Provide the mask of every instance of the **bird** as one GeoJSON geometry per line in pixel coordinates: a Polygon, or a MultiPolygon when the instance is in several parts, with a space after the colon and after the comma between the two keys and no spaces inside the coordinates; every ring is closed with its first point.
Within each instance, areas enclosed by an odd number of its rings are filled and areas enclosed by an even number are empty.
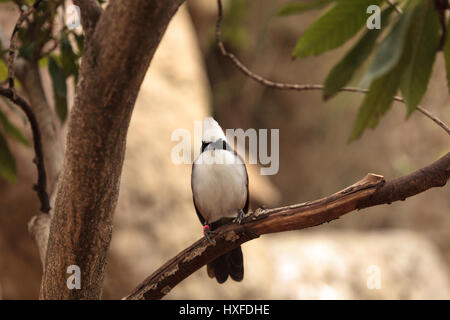
{"type": "MultiPolygon", "coordinates": [[[[240,222],[249,209],[248,175],[245,163],[240,155],[230,146],[220,125],[212,117],[208,117],[203,120],[202,133],[202,143],[200,153],[192,164],[191,185],[194,206],[198,217],[203,226],[204,235],[209,240],[209,233],[220,226],[235,221],[240,222]]],[[[243,255],[241,245],[207,264],[207,273],[210,278],[216,278],[217,283],[224,283],[230,277],[235,281],[242,281],[244,276],[243,255]]]]}

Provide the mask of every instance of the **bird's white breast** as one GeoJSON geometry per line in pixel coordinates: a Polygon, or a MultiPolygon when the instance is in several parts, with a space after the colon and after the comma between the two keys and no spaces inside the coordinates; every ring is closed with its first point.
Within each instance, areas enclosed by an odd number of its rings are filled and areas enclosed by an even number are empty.
{"type": "Polygon", "coordinates": [[[245,165],[240,158],[232,152],[225,150],[218,149],[214,150],[207,150],[199,155],[194,163],[192,175],[192,184],[194,199],[197,207],[201,215],[205,218],[206,222],[210,223],[225,217],[235,217],[239,211],[244,208],[247,198],[247,175],[245,165]]]}

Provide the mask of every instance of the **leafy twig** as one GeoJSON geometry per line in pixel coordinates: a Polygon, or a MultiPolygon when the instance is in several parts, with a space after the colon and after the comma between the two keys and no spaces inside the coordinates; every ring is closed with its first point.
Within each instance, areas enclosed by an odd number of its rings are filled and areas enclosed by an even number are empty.
{"type": "Polygon", "coordinates": [[[44,213],[48,213],[50,210],[49,197],[47,193],[47,179],[43,156],[41,136],[37,121],[32,109],[25,100],[16,94],[14,86],[14,80],[15,76],[14,69],[14,63],[17,46],[17,38],[16,36],[21,25],[37,8],[42,1],[43,0],[36,0],[32,6],[25,11],[21,11],[19,18],[16,23],[10,39],[8,61],[8,82],[9,88],[0,88],[0,95],[4,96],[20,107],[27,117],[30,123],[33,137],[33,142],[35,153],[35,157],[33,161],[37,167],[38,175],[38,182],[32,188],[37,192],[41,205],[40,210],[44,213]]]}
{"type": "Polygon", "coordinates": [[[15,99],[14,78],[14,64],[15,56],[17,48],[17,38],[16,36],[20,27],[25,20],[34,12],[42,1],[43,0],[36,0],[32,6],[25,11],[21,11],[19,18],[16,23],[10,39],[9,53],[8,60],[8,80],[9,88],[12,93],[15,99]]]}
{"type": "MultiPolygon", "coordinates": [[[[222,55],[228,58],[243,74],[265,86],[275,89],[286,90],[306,91],[317,90],[324,90],[324,85],[316,84],[307,84],[285,83],[272,81],[252,72],[233,54],[227,51],[222,40],[221,29],[221,25],[223,14],[222,4],[221,0],[217,0],[218,6],[218,16],[216,26],[216,40],[222,55]]],[[[443,129],[450,135],[450,128],[445,123],[422,106],[418,106],[417,108],[420,112],[440,126],[443,129]]],[[[343,87],[339,91],[361,93],[365,94],[369,92],[369,90],[355,87],[343,87]]],[[[396,96],[393,99],[406,105],[406,102],[402,97],[396,96]]]]}

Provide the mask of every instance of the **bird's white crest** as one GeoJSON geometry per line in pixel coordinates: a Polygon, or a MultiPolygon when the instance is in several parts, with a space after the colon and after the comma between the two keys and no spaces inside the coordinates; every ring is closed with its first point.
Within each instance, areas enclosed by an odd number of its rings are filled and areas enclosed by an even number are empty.
{"type": "Polygon", "coordinates": [[[218,140],[218,139],[222,139],[226,142],[226,138],[224,133],[222,129],[216,120],[215,120],[211,117],[206,117],[203,122],[202,137],[202,141],[205,142],[214,142],[218,140]]]}

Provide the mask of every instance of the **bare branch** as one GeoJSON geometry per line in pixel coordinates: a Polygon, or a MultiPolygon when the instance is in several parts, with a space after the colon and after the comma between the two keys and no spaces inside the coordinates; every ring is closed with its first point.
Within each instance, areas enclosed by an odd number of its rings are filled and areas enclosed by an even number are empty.
{"type": "MultiPolygon", "coordinates": [[[[45,167],[47,174],[47,193],[52,194],[62,165],[63,155],[63,146],[60,133],[60,128],[54,111],[50,106],[49,102],[45,94],[38,65],[36,61],[29,61],[21,57],[15,59],[14,64],[14,74],[20,82],[23,90],[27,97],[31,108],[36,118],[40,130],[43,149],[45,167]]],[[[0,39],[5,46],[9,48],[9,38],[0,26],[0,39]]],[[[54,40],[51,50],[58,43],[54,40]]],[[[7,57],[1,56],[0,58],[7,61],[7,57]]]]}
{"type": "MultiPolygon", "coordinates": [[[[0,88],[0,94],[4,96],[21,108],[28,118],[32,130],[35,153],[35,159],[32,161],[36,164],[38,171],[38,182],[33,188],[38,194],[40,200],[41,206],[40,210],[45,213],[50,212],[50,207],[47,186],[47,176],[44,158],[42,135],[40,128],[42,127],[47,128],[46,119],[50,118],[48,114],[43,114],[38,107],[34,109],[22,98],[16,94],[14,86],[14,81],[16,70],[21,80],[23,85],[27,87],[27,92],[31,101],[38,105],[45,104],[47,107],[45,112],[50,110],[43,90],[41,81],[37,67],[33,68],[31,64],[20,58],[19,63],[15,63],[15,56],[17,48],[17,33],[20,27],[23,23],[39,6],[42,0],[36,0],[33,5],[25,11],[21,11],[18,21],[16,23],[9,41],[8,70],[8,79],[9,89],[0,88]]],[[[54,149],[60,151],[54,144],[54,139],[49,139],[48,144],[54,149]]],[[[57,177],[57,173],[53,174],[53,169],[51,173],[52,178],[57,177]]],[[[0,29],[0,35],[3,39],[3,31],[0,29]]],[[[56,136],[55,131],[51,135],[56,136]]],[[[47,134],[44,138],[49,138],[47,134]]],[[[57,183],[54,180],[52,184],[57,183]]]]}
{"type": "Polygon", "coordinates": [[[47,49],[41,53],[39,59],[49,55],[58,47],[59,43],[57,40],[52,38],[52,42],[50,46],[47,49]]]}
{"type": "MultiPolygon", "coordinates": [[[[61,170],[63,158],[63,146],[60,125],[56,117],[55,111],[50,106],[45,95],[39,70],[37,63],[28,61],[24,59],[16,59],[15,67],[16,71],[16,75],[20,82],[24,91],[27,95],[30,106],[38,124],[41,136],[42,149],[47,179],[47,192],[50,197],[50,207],[54,208],[55,191],[58,178],[61,170]]],[[[38,247],[42,264],[44,267],[45,257],[49,232],[50,220],[53,214],[53,210],[50,210],[47,219],[44,214],[39,214],[32,217],[28,224],[28,230],[35,241],[38,247]]]]}
{"type": "Polygon", "coordinates": [[[53,108],[51,108],[45,94],[43,87],[38,64],[35,62],[26,61],[25,59],[18,59],[15,64],[16,76],[19,80],[22,86],[24,92],[28,98],[29,105],[37,121],[41,137],[41,141],[45,166],[47,177],[47,192],[51,195],[54,191],[57,180],[61,170],[63,158],[63,146],[59,123],[56,117],[56,114],[53,108]]]}
{"type": "MultiPolygon", "coordinates": [[[[417,110],[418,110],[423,114],[433,121],[442,128],[450,135],[450,129],[444,122],[434,115],[432,114],[426,109],[419,105],[418,107],[417,105],[417,110]]],[[[406,103],[404,99],[396,96],[394,99],[395,101],[399,101],[405,103],[406,103]]]]}
{"type": "Polygon", "coordinates": [[[48,213],[50,209],[49,198],[47,192],[47,181],[43,155],[42,148],[41,136],[38,124],[35,116],[31,108],[26,101],[16,94],[15,94],[11,88],[8,89],[0,88],[0,95],[4,96],[20,107],[27,117],[29,121],[32,130],[34,150],[35,150],[35,158],[33,161],[37,167],[38,175],[38,179],[37,184],[32,187],[37,193],[40,200],[41,206],[40,210],[44,213],[48,213]]]}
{"type": "Polygon", "coordinates": [[[398,14],[402,14],[403,13],[401,8],[398,7],[397,4],[396,5],[393,1],[389,0],[386,0],[387,3],[394,8],[394,9],[398,14]]]}
{"type": "Polygon", "coordinates": [[[247,215],[243,224],[229,224],[221,227],[214,232],[210,243],[202,238],[167,262],[135,288],[125,299],[160,299],[183,280],[202,267],[216,258],[244,243],[264,234],[302,229],[319,225],[334,220],[347,213],[357,210],[381,204],[389,204],[395,201],[402,200],[431,188],[444,186],[450,177],[450,153],[447,154],[432,164],[406,176],[386,182],[381,175],[370,174],[353,185],[328,197],[319,200],[273,209],[257,210],[247,215]]]}
{"type": "Polygon", "coordinates": [[[423,192],[434,187],[441,187],[445,186],[450,177],[450,152],[428,166],[418,170],[408,175],[391,180],[378,189],[372,196],[365,200],[360,202],[358,206],[359,209],[365,208],[382,204],[390,204],[396,201],[403,201],[407,198],[423,192]]]}
{"type": "Polygon", "coordinates": [[[90,37],[93,33],[96,25],[102,13],[102,9],[99,4],[96,0],[73,0],[74,4],[80,7],[81,15],[81,20],[86,37],[90,37]]]}
{"type": "MultiPolygon", "coordinates": [[[[307,91],[316,90],[324,90],[324,85],[314,84],[307,84],[285,83],[272,81],[252,72],[233,54],[227,51],[222,40],[221,31],[221,25],[223,13],[221,0],[217,0],[218,6],[218,17],[216,27],[216,40],[219,48],[223,56],[227,57],[235,66],[239,70],[245,75],[263,85],[274,89],[285,90],[307,91]]],[[[423,107],[421,106],[416,107],[420,112],[440,126],[443,129],[450,135],[450,128],[441,120],[423,107]]],[[[339,91],[361,93],[365,94],[369,92],[369,90],[355,87],[343,87],[339,91]]],[[[395,95],[394,100],[404,104],[407,102],[401,97],[395,95]]]]}
{"type": "MultiPolygon", "coordinates": [[[[0,57],[6,61],[10,61],[10,68],[14,68],[10,76],[17,76],[28,98],[29,103],[28,106],[36,121],[30,120],[30,123],[38,122],[35,128],[39,128],[39,134],[40,138],[36,136],[35,131],[32,126],[33,139],[38,139],[41,145],[34,143],[35,148],[42,149],[43,158],[39,161],[43,166],[43,170],[38,169],[38,194],[41,205],[41,210],[45,214],[39,214],[32,217],[28,224],[28,231],[35,241],[38,247],[43,268],[45,264],[45,258],[52,212],[50,208],[53,207],[55,196],[51,196],[49,201],[47,194],[52,195],[57,181],[62,164],[63,150],[59,127],[54,112],[50,107],[46,97],[44,91],[38,65],[35,61],[28,61],[22,58],[18,58],[11,62],[8,55],[8,59],[4,57],[0,57]],[[45,185],[41,182],[44,181],[45,185]]],[[[10,47],[10,40],[0,27],[0,38],[6,47],[10,47]]],[[[8,89],[12,91],[12,96],[16,98],[15,89],[8,89]]],[[[34,162],[37,166],[38,156],[35,150],[36,156],[34,162]]],[[[21,5],[18,6],[24,14],[21,5]]],[[[57,43],[54,41],[54,47],[57,43]]]]}

